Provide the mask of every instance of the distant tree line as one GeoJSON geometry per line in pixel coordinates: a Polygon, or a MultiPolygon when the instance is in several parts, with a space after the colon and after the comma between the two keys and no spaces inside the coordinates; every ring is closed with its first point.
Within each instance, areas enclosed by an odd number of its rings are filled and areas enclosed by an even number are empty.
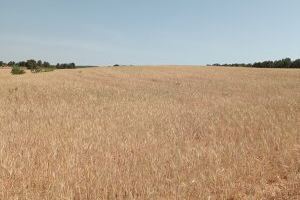
{"type": "Polygon", "coordinates": [[[216,63],[212,65],[207,65],[210,66],[215,66],[234,67],[244,67],[263,68],[300,68],[300,59],[292,60],[290,58],[286,58],[284,59],[272,61],[267,61],[251,63],[247,64],[243,63],[225,64],[222,64],[216,63]]]}
{"type": "Polygon", "coordinates": [[[71,63],[65,64],[67,63],[63,64],[59,64],[59,62],[56,66],[57,69],[72,69],[76,68],[76,67],[75,63],[71,63]]]}
{"type": "Polygon", "coordinates": [[[66,69],[72,69],[76,68],[76,67],[75,63],[67,63],[59,64],[59,63],[56,65],[52,65],[48,62],[44,61],[44,62],[40,60],[37,61],[33,59],[29,59],[31,60],[17,62],[13,61],[11,61],[7,63],[0,61],[0,67],[8,66],[11,67],[25,67],[30,70],[37,70],[43,68],[49,68],[66,69]]]}

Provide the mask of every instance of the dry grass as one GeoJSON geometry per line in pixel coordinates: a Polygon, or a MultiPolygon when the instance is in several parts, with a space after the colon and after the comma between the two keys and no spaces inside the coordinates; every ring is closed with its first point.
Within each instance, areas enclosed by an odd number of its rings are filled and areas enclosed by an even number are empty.
{"type": "Polygon", "coordinates": [[[67,70],[58,70],[50,73],[36,74],[28,73],[21,76],[12,76],[8,69],[0,70],[0,199],[191,199],[300,199],[300,189],[300,70],[272,69],[220,68],[173,67],[125,67],[123,68],[102,68],[67,70]]]}

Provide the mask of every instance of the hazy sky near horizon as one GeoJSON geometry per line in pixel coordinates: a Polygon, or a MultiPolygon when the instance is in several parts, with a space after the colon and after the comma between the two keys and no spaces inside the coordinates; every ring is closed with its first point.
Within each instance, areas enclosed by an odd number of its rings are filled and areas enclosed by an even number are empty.
{"type": "Polygon", "coordinates": [[[142,0],[22,0],[0,0],[0,60],[8,61],[13,60],[18,61],[32,58],[46,60],[52,63],[63,62],[75,62],[79,64],[167,64],[196,64],[246,62],[291,57],[292,59],[300,57],[300,0],[294,0],[142,0]]]}

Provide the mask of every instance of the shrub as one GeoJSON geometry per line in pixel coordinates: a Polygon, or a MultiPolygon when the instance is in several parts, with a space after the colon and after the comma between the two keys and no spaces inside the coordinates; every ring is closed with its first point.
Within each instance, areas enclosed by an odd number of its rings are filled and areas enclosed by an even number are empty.
{"type": "Polygon", "coordinates": [[[55,70],[55,68],[51,67],[47,67],[49,68],[43,68],[41,72],[50,72],[55,70]]]}
{"type": "Polygon", "coordinates": [[[14,75],[18,75],[23,74],[26,72],[18,66],[13,66],[12,71],[11,69],[11,73],[14,75]]]}
{"type": "Polygon", "coordinates": [[[41,67],[37,67],[33,69],[31,69],[32,74],[33,73],[37,73],[42,72],[42,68],[41,67]]]}
{"type": "Polygon", "coordinates": [[[47,67],[49,68],[43,67],[38,67],[36,68],[31,70],[32,73],[49,72],[53,71],[56,69],[53,67],[47,67]]]}

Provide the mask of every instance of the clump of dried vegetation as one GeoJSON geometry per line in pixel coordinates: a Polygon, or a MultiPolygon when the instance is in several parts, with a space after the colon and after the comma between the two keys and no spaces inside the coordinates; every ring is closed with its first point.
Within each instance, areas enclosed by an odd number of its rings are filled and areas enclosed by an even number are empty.
{"type": "Polygon", "coordinates": [[[11,76],[9,70],[4,69],[0,71],[0,199],[188,199],[298,199],[300,195],[300,136],[299,132],[300,96],[300,71],[285,69],[216,68],[178,67],[117,67],[115,68],[96,68],[65,71],[59,70],[52,73],[34,74],[30,73],[17,77],[11,76]]]}

